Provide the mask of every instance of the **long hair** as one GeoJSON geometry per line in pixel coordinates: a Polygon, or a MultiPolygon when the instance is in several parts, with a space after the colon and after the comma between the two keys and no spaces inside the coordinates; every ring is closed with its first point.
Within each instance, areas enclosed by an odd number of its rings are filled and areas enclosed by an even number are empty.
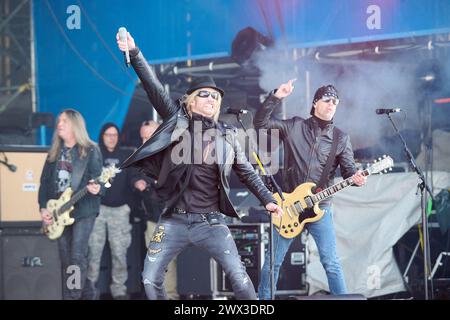
{"type": "MultiPolygon", "coordinates": [[[[192,113],[191,106],[190,106],[197,94],[200,90],[203,90],[203,87],[192,92],[191,94],[183,96],[181,99],[181,101],[184,105],[190,117],[191,116],[192,118],[192,113]]],[[[217,111],[213,116],[214,121],[218,121],[220,113],[221,105],[222,98],[220,94],[218,100],[214,100],[218,107],[217,111]]]]}
{"type": "MultiPolygon", "coordinates": [[[[86,129],[85,121],[81,114],[77,111],[73,109],[65,109],[57,116],[56,124],[58,124],[59,119],[62,114],[65,114],[72,125],[74,135],[78,149],[80,157],[84,157],[88,155],[88,150],[96,144],[90,139],[86,129]]],[[[62,138],[60,138],[56,129],[57,125],[56,125],[52,140],[52,144],[49,153],[47,162],[55,162],[58,158],[61,149],[64,143],[62,138]]]]}

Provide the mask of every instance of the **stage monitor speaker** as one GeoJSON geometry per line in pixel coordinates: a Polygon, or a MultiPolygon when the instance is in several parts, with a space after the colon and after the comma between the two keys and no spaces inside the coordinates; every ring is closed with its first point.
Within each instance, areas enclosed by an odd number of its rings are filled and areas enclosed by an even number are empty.
{"type": "Polygon", "coordinates": [[[39,228],[11,228],[2,228],[0,239],[1,246],[0,263],[0,298],[11,300],[51,300],[62,299],[62,282],[61,265],[57,243],[58,242],[50,240],[40,232],[39,228]]]}
{"type": "Polygon", "coordinates": [[[30,148],[12,148],[0,147],[0,160],[8,163],[9,167],[0,163],[0,221],[2,224],[16,222],[32,222],[41,221],[38,202],[38,193],[41,174],[47,154],[47,148],[40,148],[36,147],[30,148]]]}

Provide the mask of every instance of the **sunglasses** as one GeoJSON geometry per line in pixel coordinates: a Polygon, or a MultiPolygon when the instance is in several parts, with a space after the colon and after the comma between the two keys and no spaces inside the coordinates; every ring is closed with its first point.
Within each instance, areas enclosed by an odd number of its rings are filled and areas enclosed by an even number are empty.
{"type": "Polygon", "coordinates": [[[217,92],[213,92],[205,90],[200,90],[197,94],[196,96],[203,98],[208,98],[210,95],[213,99],[217,100],[219,99],[219,95],[221,95],[217,92]]]}
{"type": "Polygon", "coordinates": [[[327,103],[331,101],[333,104],[337,106],[339,103],[339,99],[337,98],[327,96],[323,96],[320,100],[326,103],[327,103]]]}

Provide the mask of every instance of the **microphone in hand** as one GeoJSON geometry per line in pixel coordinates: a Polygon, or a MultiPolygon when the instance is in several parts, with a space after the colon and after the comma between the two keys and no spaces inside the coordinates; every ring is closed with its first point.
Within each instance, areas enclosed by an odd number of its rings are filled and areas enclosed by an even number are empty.
{"type": "MultiPolygon", "coordinates": [[[[120,41],[128,43],[127,42],[127,31],[125,27],[120,27],[118,31],[120,41]]],[[[124,51],[125,63],[127,67],[129,67],[131,63],[130,62],[130,58],[128,46],[127,44],[127,48],[125,52],[124,51]]]]}

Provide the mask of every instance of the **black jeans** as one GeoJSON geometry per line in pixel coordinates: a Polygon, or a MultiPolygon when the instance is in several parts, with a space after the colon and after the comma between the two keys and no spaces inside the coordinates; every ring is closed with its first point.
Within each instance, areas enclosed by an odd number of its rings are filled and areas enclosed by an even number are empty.
{"type": "Polygon", "coordinates": [[[89,239],[96,217],[97,216],[92,216],[79,219],[76,220],[74,224],[66,227],[62,235],[58,240],[58,244],[61,262],[62,263],[63,283],[63,300],[76,300],[81,298],[83,288],[86,280],[88,263],[88,245],[89,239]]]}

